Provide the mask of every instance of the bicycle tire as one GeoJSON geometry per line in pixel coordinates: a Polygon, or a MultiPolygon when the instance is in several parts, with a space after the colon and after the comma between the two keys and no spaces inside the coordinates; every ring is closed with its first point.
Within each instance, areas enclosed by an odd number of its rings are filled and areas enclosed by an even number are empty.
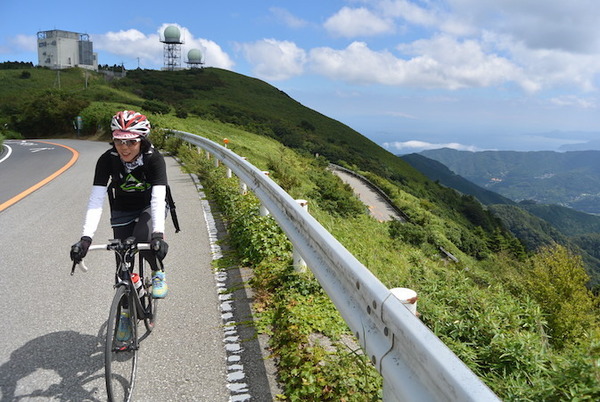
{"type": "Polygon", "coordinates": [[[144,320],[144,324],[148,333],[152,332],[155,326],[157,318],[158,304],[158,299],[152,297],[152,278],[148,276],[144,278],[143,285],[145,289],[145,293],[141,300],[142,304],[148,316],[144,320]]]}
{"type": "Polygon", "coordinates": [[[118,286],[112,302],[108,319],[105,348],[105,376],[108,399],[110,401],[130,401],[135,384],[137,365],[137,352],[138,348],[137,335],[137,316],[135,307],[129,293],[129,289],[125,286],[118,286]],[[117,333],[122,307],[124,304],[129,306],[131,329],[131,335],[130,339],[125,341],[117,339],[117,333]]]}

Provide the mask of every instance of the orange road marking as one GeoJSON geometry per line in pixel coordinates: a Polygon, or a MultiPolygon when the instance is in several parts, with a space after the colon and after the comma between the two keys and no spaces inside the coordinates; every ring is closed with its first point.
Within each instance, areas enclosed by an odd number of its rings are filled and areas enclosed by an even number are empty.
{"type": "Polygon", "coordinates": [[[73,165],[77,161],[79,154],[76,150],[68,146],[50,142],[44,141],[34,141],[62,147],[70,150],[73,154],[70,160],[62,167],[51,175],[47,177],[41,181],[0,205],[0,212],[14,204],[27,196],[37,190],[57,177],[73,165]]]}

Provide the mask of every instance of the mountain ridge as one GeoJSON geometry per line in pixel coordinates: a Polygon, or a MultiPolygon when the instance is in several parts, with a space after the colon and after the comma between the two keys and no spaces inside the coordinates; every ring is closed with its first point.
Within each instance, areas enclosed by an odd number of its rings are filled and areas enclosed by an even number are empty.
{"type": "Polygon", "coordinates": [[[598,150],[558,152],[552,151],[530,151],[526,152],[510,151],[484,151],[478,152],[460,151],[446,148],[420,152],[419,154],[440,162],[458,175],[484,188],[500,194],[514,201],[533,200],[542,204],[554,204],[567,206],[580,211],[592,214],[600,214],[600,154],[598,150]]]}

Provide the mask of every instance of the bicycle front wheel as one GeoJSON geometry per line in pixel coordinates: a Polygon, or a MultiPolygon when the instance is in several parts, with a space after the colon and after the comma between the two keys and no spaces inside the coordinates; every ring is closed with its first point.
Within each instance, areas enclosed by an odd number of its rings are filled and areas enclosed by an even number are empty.
{"type": "Polygon", "coordinates": [[[144,323],[148,333],[150,333],[154,329],[157,317],[158,307],[158,299],[152,298],[152,281],[151,277],[145,277],[144,282],[145,293],[141,300],[142,306],[146,314],[146,318],[144,318],[144,323]]]}
{"type": "Polygon", "coordinates": [[[109,401],[130,401],[133,390],[136,376],[138,343],[137,338],[137,319],[136,310],[130,297],[128,288],[124,286],[118,286],[110,310],[107,327],[105,350],[105,375],[107,392],[109,401]]]}

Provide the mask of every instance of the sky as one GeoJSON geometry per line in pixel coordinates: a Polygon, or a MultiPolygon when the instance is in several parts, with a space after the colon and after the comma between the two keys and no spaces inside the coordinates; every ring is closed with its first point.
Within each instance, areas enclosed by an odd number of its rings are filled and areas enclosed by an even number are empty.
{"type": "Polygon", "coordinates": [[[190,49],[200,49],[205,66],[223,68],[266,81],[308,107],[344,123],[396,155],[444,147],[462,150],[514,150],[518,151],[600,149],[600,9],[596,0],[295,0],[164,1],[86,2],[63,0],[59,3],[37,0],[0,0],[0,61],[30,61],[37,65],[37,32],[56,29],[89,34],[100,64],[123,64],[126,69],[159,69],[164,66],[163,47],[164,29],[172,24],[181,30],[183,68],[190,49]]]}

